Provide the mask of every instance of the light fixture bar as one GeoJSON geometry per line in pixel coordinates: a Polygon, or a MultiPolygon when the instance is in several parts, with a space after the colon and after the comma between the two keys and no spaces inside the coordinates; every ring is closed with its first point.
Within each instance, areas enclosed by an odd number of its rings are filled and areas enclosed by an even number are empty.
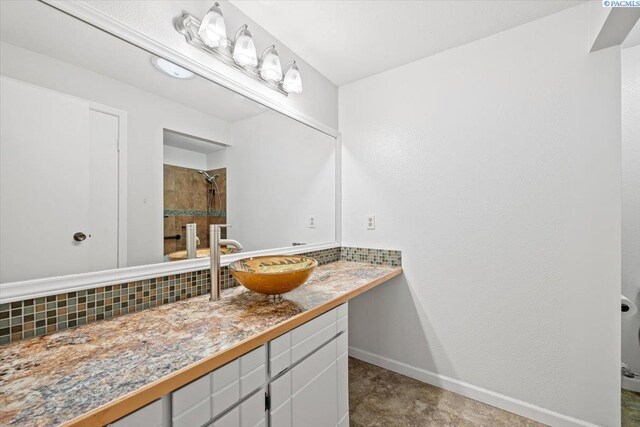
{"type": "Polygon", "coordinates": [[[255,80],[285,96],[289,94],[283,89],[279,83],[267,81],[261,78],[258,67],[246,66],[240,66],[234,61],[231,49],[233,45],[233,41],[228,39],[227,48],[212,48],[206,45],[201,39],[198,34],[201,21],[189,14],[184,14],[176,23],[176,28],[178,32],[184,35],[188,44],[199,48],[215,56],[229,66],[241,71],[255,80]]]}

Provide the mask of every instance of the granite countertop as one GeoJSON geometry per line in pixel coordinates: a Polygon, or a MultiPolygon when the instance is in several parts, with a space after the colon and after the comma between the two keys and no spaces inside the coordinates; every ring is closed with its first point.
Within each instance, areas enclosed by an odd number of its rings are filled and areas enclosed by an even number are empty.
{"type": "Polygon", "coordinates": [[[134,409],[142,406],[231,360],[232,353],[246,347],[248,351],[300,324],[381,283],[401,273],[401,268],[339,261],[318,267],[306,284],[275,301],[240,286],[223,292],[221,300],[210,303],[208,295],[173,303],[51,334],[0,346],[0,425],[52,426],[74,421],[69,424],[96,425],[111,421],[134,409]]]}

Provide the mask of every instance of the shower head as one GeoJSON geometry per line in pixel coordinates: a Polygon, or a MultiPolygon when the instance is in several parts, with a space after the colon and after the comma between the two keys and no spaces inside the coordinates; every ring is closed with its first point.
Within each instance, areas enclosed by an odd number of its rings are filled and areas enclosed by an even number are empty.
{"type": "Polygon", "coordinates": [[[202,170],[198,170],[197,173],[204,175],[207,182],[212,183],[214,183],[215,179],[220,175],[217,174],[212,175],[214,176],[210,176],[206,171],[202,170]]]}

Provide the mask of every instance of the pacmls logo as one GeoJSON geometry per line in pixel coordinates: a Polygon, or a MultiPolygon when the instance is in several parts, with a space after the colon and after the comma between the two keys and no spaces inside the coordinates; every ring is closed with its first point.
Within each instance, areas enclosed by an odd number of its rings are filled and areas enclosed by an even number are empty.
{"type": "Polygon", "coordinates": [[[640,0],[604,0],[602,1],[603,7],[640,7],[640,0]]]}

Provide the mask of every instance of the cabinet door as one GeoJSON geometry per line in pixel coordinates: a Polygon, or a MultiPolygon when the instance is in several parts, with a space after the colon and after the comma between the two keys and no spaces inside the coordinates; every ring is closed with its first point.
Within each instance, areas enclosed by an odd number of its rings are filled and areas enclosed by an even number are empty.
{"type": "MultiPolygon", "coordinates": [[[[266,380],[267,362],[266,346],[264,345],[238,358],[171,393],[172,415],[173,427],[189,427],[203,425],[239,403],[241,399],[258,389],[263,388],[266,380]]],[[[262,402],[262,410],[264,413],[264,396],[262,402]]]]}
{"type": "Polygon", "coordinates": [[[262,427],[266,425],[265,393],[264,388],[240,404],[240,427],[262,427]]]}
{"type": "Polygon", "coordinates": [[[240,407],[238,406],[217,420],[213,422],[212,427],[240,427],[240,407]]]}
{"type": "Polygon", "coordinates": [[[304,324],[276,338],[269,343],[269,352],[270,356],[269,365],[269,372],[272,377],[282,372],[287,369],[294,363],[305,358],[316,349],[341,332],[346,332],[347,328],[348,304],[345,303],[332,310],[307,322],[304,324]]]}
{"type": "Polygon", "coordinates": [[[270,384],[270,388],[272,408],[270,414],[272,426],[335,427],[338,423],[338,389],[336,355],[336,340],[333,340],[314,353],[281,377],[270,384]]]}
{"type": "Polygon", "coordinates": [[[345,310],[342,317],[340,317],[337,323],[342,326],[343,334],[337,337],[336,344],[337,382],[338,386],[337,390],[339,427],[348,427],[349,423],[349,401],[348,378],[348,342],[347,315],[345,310]]]}
{"type": "Polygon", "coordinates": [[[211,380],[210,375],[206,375],[173,392],[171,397],[172,407],[172,427],[189,427],[199,425],[203,425],[211,419],[211,380]]]}
{"type": "Polygon", "coordinates": [[[170,423],[163,423],[163,409],[162,400],[160,399],[128,415],[109,425],[111,427],[162,427],[167,425],[170,423]]]}
{"type": "Polygon", "coordinates": [[[262,427],[266,426],[265,397],[264,390],[259,390],[247,399],[227,413],[213,422],[211,427],[262,427]]]}

